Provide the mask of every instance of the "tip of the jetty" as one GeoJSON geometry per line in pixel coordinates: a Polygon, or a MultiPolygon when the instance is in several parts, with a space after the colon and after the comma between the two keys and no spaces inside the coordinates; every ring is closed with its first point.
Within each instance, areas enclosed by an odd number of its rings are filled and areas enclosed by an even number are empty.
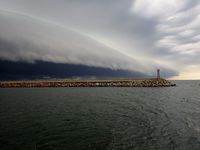
{"type": "Polygon", "coordinates": [[[172,83],[169,81],[165,79],[161,78],[160,71],[160,69],[158,69],[156,70],[157,74],[157,77],[155,79],[157,80],[158,86],[162,86],[160,87],[165,86],[176,86],[176,84],[172,83]]]}

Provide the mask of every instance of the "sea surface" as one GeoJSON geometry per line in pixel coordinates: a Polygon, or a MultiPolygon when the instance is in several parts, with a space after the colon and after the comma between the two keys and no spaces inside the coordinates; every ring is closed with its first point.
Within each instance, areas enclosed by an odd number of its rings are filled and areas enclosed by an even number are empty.
{"type": "Polygon", "coordinates": [[[117,87],[81,88],[10,88],[0,89],[0,149],[3,150],[130,150],[200,150],[200,81],[174,81],[178,87],[148,88],[141,88],[133,87],[121,88],[117,87]]]}

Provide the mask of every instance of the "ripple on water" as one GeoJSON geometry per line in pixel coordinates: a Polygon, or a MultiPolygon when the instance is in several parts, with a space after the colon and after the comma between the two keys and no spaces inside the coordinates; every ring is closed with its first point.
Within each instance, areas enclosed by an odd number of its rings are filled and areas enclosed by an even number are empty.
{"type": "Polygon", "coordinates": [[[161,149],[169,150],[173,149],[188,150],[186,149],[200,150],[200,108],[200,90],[196,88],[196,82],[183,82],[181,81],[177,83],[179,86],[172,88],[55,88],[25,89],[0,89],[0,145],[3,150],[14,149],[26,150],[29,149],[37,149],[41,150],[46,149],[52,150],[77,149],[111,149],[115,150],[122,149],[146,149],[150,150],[161,149]]]}

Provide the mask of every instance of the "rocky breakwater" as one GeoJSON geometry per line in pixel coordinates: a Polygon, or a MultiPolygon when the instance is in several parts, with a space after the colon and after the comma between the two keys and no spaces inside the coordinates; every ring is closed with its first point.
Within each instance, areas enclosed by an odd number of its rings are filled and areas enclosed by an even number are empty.
{"type": "Polygon", "coordinates": [[[176,86],[176,84],[172,83],[171,82],[164,79],[133,79],[135,80],[129,79],[123,80],[119,79],[121,80],[70,80],[52,81],[14,81],[4,82],[0,82],[0,88],[12,88],[31,87],[169,87],[176,86]]]}
{"type": "Polygon", "coordinates": [[[153,79],[149,80],[142,80],[140,84],[141,84],[142,87],[169,87],[176,86],[176,84],[169,81],[165,79],[153,79]]]}

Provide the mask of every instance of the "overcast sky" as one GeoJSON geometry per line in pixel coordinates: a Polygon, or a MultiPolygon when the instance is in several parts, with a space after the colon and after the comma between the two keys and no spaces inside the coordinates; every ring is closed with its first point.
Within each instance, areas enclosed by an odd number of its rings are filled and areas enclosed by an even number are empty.
{"type": "Polygon", "coordinates": [[[38,60],[56,63],[77,64],[95,67],[130,70],[144,73],[150,75],[154,73],[156,68],[161,68],[163,74],[170,76],[174,79],[200,79],[200,4],[199,0],[109,0],[0,0],[0,59],[18,62],[22,62],[33,63],[38,60]]]}

